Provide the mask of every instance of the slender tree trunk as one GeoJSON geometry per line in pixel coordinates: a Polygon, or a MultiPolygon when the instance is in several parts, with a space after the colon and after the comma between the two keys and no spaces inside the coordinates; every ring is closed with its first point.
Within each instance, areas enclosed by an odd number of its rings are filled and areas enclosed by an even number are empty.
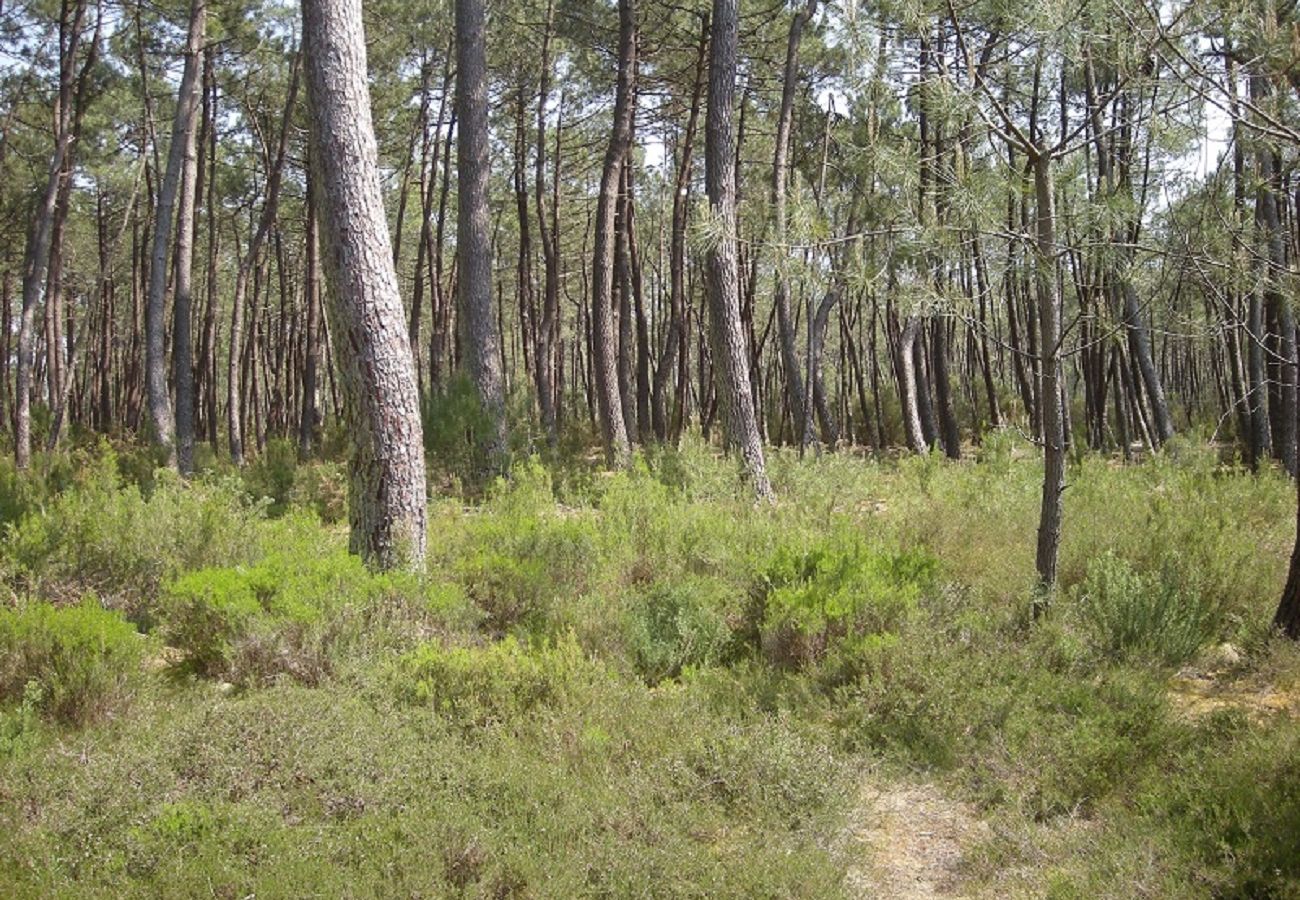
{"type": "Polygon", "coordinates": [[[55,144],[48,170],[46,186],[32,218],[24,255],[15,393],[15,455],[17,468],[24,469],[29,466],[31,453],[31,416],[30,409],[35,357],[35,317],[46,283],[56,208],[67,161],[70,157],[75,136],[71,124],[71,107],[76,71],[75,56],[78,47],[87,4],[81,0],[71,12],[65,7],[60,30],[68,35],[61,61],[59,98],[56,117],[55,144]]]}
{"type": "Polygon", "coordinates": [[[705,14],[702,18],[690,109],[685,129],[680,140],[671,216],[669,256],[669,290],[670,322],[663,349],[655,374],[652,398],[652,416],[655,433],[660,440],[677,440],[686,401],[686,388],[689,382],[689,357],[688,322],[686,308],[686,230],[689,207],[693,150],[705,80],[709,31],[709,17],[705,14]],[[671,421],[668,413],[668,388],[675,368],[677,372],[676,403],[671,421]]]}
{"type": "MultiPolygon", "coordinates": [[[[558,442],[558,410],[562,397],[556,377],[557,355],[556,345],[560,318],[559,297],[560,268],[558,238],[547,213],[545,183],[546,141],[546,108],[548,103],[552,70],[550,52],[555,4],[555,0],[548,0],[543,33],[536,132],[534,183],[535,203],[544,268],[541,319],[534,356],[535,377],[541,421],[549,443],[554,447],[558,442]]],[[[557,145],[555,185],[558,190],[559,179],[557,145]]],[[[558,213],[558,203],[553,203],[552,214],[558,213]]],[[[557,125],[557,144],[560,130],[557,125]]]]}
{"type": "Polygon", "coordinates": [[[717,384],[730,440],[739,450],[756,495],[764,503],[775,499],[766,471],[750,384],[749,363],[739,311],[739,278],[737,254],[737,226],[736,169],[732,128],[738,42],[738,0],[713,0],[713,32],[710,50],[708,98],[706,122],[706,186],[714,232],[707,256],[711,343],[714,353],[717,384]]]}
{"type": "Polygon", "coordinates": [[[1052,159],[1040,147],[1033,157],[1033,171],[1037,221],[1036,261],[1035,266],[1042,348],[1042,380],[1041,399],[1045,466],[1037,544],[1036,565],[1041,587],[1048,592],[1055,588],[1062,516],[1062,497],[1065,486],[1065,430],[1060,383],[1061,299],[1056,270],[1056,249],[1054,193],[1050,168],[1052,159]]]}
{"type": "Polygon", "coordinates": [[[790,142],[793,119],[793,105],[799,77],[798,54],[803,31],[816,12],[818,0],[807,0],[805,6],[796,13],[790,24],[783,75],[783,86],[775,139],[772,184],[772,194],[776,256],[775,303],[781,359],[787,397],[794,422],[799,423],[801,447],[807,435],[804,388],[796,347],[796,341],[789,303],[790,284],[787,269],[788,250],[787,205],[790,142]]]}
{"type": "Polygon", "coordinates": [[[921,388],[917,381],[915,360],[917,349],[917,342],[921,329],[921,320],[916,315],[909,315],[906,319],[900,336],[899,351],[900,393],[906,437],[910,448],[915,452],[923,455],[929,452],[929,445],[922,423],[919,399],[918,395],[921,388]]]}
{"type": "Polygon", "coordinates": [[[146,392],[153,441],[166,451],[168,465],[176,466],[175,428],[166,372],[165,327],[165,308],[168,274],[168,249],[172,240],[172,227],[182,166],[186,163],[187,148],[192,147],[196,119],[199,60],[206,21],[206,0],[192,0],[185,63],[179,91],[165,173],[157,195],[149,285],[146,304],[145,335],[146,392]]]}
{"type": "Polygon", "coordinates": [[[457,146],[458,197],[457,246],[459,325],[467,371],[489,422],[489,433],[481,437],[490,468],[498,470],[504,469],[506,452],[505,391],[501,360],[501,339],[492,304],[492,270],[493,258],[488,190],[490,179],[485,10],[483,0],[455,0],[455,21],[457,65],[456,108],[460,131],[457,146]]]}
{"type": "Polygon", "coordinates": [[[361,0],[303,0],[303,43],[307,65],[314,175],[319,191],[325,269],[339,355],[339,369],[344,387],[351,448],[349,512],[352,550],[377,567],[423,566],[426,546],[427,510],[424,458],[415,369],[407,336],[379,179],[376,141],[371,119],[361,0]]]}
{"type": "Polygon", "coordinates": [[[176,459],[180,474],[188,476],[193,472],[195,433],[194,418],[195,406],[191,320],[192,316],[192,277],[196,214],[198,169],[196,111],[198,105],[200,85],[199,73],[206,25],[206,0],[194,0],[177,116],[179,121],[182,107],[186,110],[182,133],[172,138],[181,142],[181,182],[175,256],[175,291],[172,334],[173,340],[172,368],[176,392],[175,428],[176,459]]]}
{"type": "MultiPolygon", "coordinates": [[[[231,457],[236,465],[244,465],[244,422],[245,394],[242,375],[244,356],[245,309],[249,280],[254,277],[262,247],[277,217],[279,197],[288,143],[290,120],[296,100],[299,75],[299,59],[295,55],[281,126],[275,159],[271,162],[267,177],[266,196],[258,223],[246,251],[241,258],[236,275],[232,304],[227,377],[227,424],[231,457]]],[[[259,295],[254,284],[254,300],[259,295]]]]}
{"type": "Polygon", "coordinates": [[[319,353],[321,339],[320,316],[321,299],[318,218],[316,187],[310,178],[307,188],[306,230],[306,275],[305,294],[306,306],[305,345],[301,413],[299,427],[299,454],[302,459],[311,456],[318,417],[317,402],[319,353]]]}
{"type": "Polygon", "coordinates": [[[619,0],[620,31],[613,129],[605,154],[596,210],[592,273],[592,330],[594,380],[599,417],[608,465],[624,468],[630,461],[630,446],[619,383],[618,357],[612,307],[615,280],[617,231],[615,226],[624,161],[631,148],[637,61],[634,0],[619,0]]]}

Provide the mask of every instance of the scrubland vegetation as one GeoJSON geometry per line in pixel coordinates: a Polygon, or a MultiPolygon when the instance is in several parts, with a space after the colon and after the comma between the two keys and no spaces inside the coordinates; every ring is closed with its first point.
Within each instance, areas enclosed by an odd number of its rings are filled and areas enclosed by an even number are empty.
{"type": "Polygon", "coordinates": [[[0,889],[5,896],[839,896],[862,848],[851,841],[862,785],[926,782],[974,810],[990,826],[964,854],[959,889],[972,896],[1289,897],[1300,891],[1300,650],[1268,630],[1294,532],[1294,491],[1284,473],[1245,473],[1189,439],[1138,465],[1088,455],[1072,461],[1058,595],[1036,621],[1032,549],[1042,465],[1033,449],[993,434],[970,462],[772,454],[776,506],[755,505],[728,463],[697,439],[640,457],[631,471],[612,474],[581,462],[517,462],[511,479],[432,502],[427,575],[370,572],[348,550],[342,466],[296,462],[292,450],[274,447],[241,473],[215,462],[188,484],[137,450],[100,446],[37,459],[29,473],[0,476],[5,595],[0,617],[0,889]]]}

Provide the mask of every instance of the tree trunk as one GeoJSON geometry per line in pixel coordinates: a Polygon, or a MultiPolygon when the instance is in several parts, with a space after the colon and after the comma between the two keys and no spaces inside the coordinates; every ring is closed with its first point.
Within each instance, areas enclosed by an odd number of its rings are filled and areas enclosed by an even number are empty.
{"type": "Polygon", "coordinates": [[[311,454],[318,417],[317,402],[320,335],[320,310],[321,304],[319,247],[318,204],[315,186],[309,177],[307,189],[306,228],[306,282],[304,291],[306,304],[306,321],[304,339],[304,360],[301,413],[299,427],[299,456],[306,459],[311,454]]]}
{"type": "Polygon", "coordinates": [[[172,366],[176,392],[175,429],[177,465],[181,474],[188,476],[193,472],[195,435],[194,418],[195,407],[193,361],[191,334],[192,302],[192,275],[197,199],[198,160],[195,115],[200,87],[199,72],[206,21],[206,0],[194,0],[177,116],[179,121],[184,106],[186,119],[181,140],[182,151],[180,204],[177,221],[175,269],[175,291],[172,334],[173,340],[172,366]]]}
{"type": "Polygon", "coordinates": [[[379,179],[376,141],[371,118],[361,0],[303,0],[303,42],[307,62],[313,166],[319,193],[325,267],[341,379],[343,383],[351,447],[349,512],[352,550],[378,567],[422,566],[426,549],[427,503],[423,447],[415,369],[407,336],[379,179]]]}
{"type": "Polygon", "coordinates": [[[756,419],[749,374],[749,363],[739,309],[739,280],[737,250],[737,226],[736,167],[731,126],[734,99],[738,40],[738,0],[713,0],[713,32],[710,52],[708,98],[706,121],[706,189],[710,206],[712,237],[707,256],[711,343],[714,355],[717,384],[730,440],[739,450],[758,500],[771,503],[774,497],[768,478],[756,419]]]}
{"type": "Polygon", "coordinates": [[[457,144],[458,202],[457,219],[457,251],[459,318],[460,333],[467,371],[489,422],[489,432],[481,438],[490,469],[504,469],[506,448],[505,396],[500,347],[501,339],[492,304],[492,268],[493,262],[488,190],[490,177],[485,21],[484,0],[455,0],[455,22],[457,64],[456,111],[460,129],[457,144]]]}
{"type": "Polygon", "coordinates": [[[807,0],[806,5],[796,13],[790,25],[783,75],[783,86],[775,140],[772,183],[776,261],[775,303],[781,359],[787,397],[792,417],[800,433],[801,448],[807,444],[810,417],[805,414],[805,394],[796,347],[796,338],[790,310],[789,295],[790,288],[786,262],[788,256],[787,209],[790,139],[792,129],[794,96],[798,86],[798,53],[803,30],[815,13],[818,0],[807,0]]]}
{"type": "Polygon", "coordinates": [[[1280,602],[1273,621],[1274,626],[1291,639],[1300,641],[1300,480],[1297,480],[1297,536],[1289,566],[1288,575],[1280,602]]]}
{"type": "Polygon", "coordinates": [[[598,411],[608,465],[624,468],[630,461],[630,447],[619,382],[618,357],[612,307],[615,279],[617,233],[616,223],[623,165],[631,146],[637,61],[634,0],[619,0],[619,33],[618,70],[612,134],[605,153],[596,210],[592,273],[592,362],[598,411]]]}
{"type": "MultiPolygon", "coordinates": [[[[562,403],[556,375],[557,361],[556,346],[560,316],[559,299],[560,268],[557,229],[548,219],[545,185],[546,137],[546,107],[548,102],[552,67],[550,54],[555,2],[548,0],[541,51],[541,63],[536,131],[534,183],[535,203],[544,268],[541,316],[534,356],[535,379],[541,420],[549,443],[554,447],[558,442],[558,407],[562,403]]],[[[555,186],[559,181],[559,155],[557,146],[555,186]]],[[[553,203],[551,214],[558,214],[558,203],[553,203]]],[[[557,144],[560,131],[557,124],[557,144]]]]}
{"type": "Polygon", "coordinates": [[[182,166],[186,163],[187,149],[192,147],[198,96],[199,59],[206,21],[206,0],[192,0],[185,63],[179,91],[165,173],[158,191],[145,318],[145,357],[147,402],[153,441],[166,451],[168,465],[176,466],[175,427],[167,379],[165,341],[165,306],[168,270],[168,249],[172,240],[172,227],[182,166]]]}
{"type": "Polygon", "coordinates": [[[701,23],[690,109],[680,144],[672,206],[669,254],[669,294],[670,322],[663,349],[655,374],[652,401],[652,415],[656,436],[661,440],[676,439],[684,412],[689,375],[688,326],[686,307],[686,230],[689,207],[693,151],[701,98],[703,94],[709,32],[709,16],[703,15],[701,23]],[[668,415],[668,387],[675,367],[677,371],[676,402],[672,419],[668,415]]]}
{"type": "Polygon", "coordinates": [[[1040,147],[1033,157],[1033,171],[1037,221],[1037,231],[1035,272],[1041,336],[1042,386],[1040,397],[1045,468],[1037,540],[1036,565],[1041,587],[1047,592],[1055,588],[1062,516],[1062,496],[1065,485],[1065,434],[1060,385],[1061,299],[1056,271],[1056,249],[1054,195],[1050,168],[1052,160],[1040,147]]]}
{"type": "MultiPolygon", "coordinates": [[[[242,375],[245,303],[249,280],[254,274],[262,246],[277,216],[279,197],[287,148],[290,119],[296,99],[300,61],[295,57],[283,115],[275,159],[270,164],[267,181],[266,197],[259,220],[246,252],[241,256],[236,276],[232,305],[227,378],[227,423],[231,457],[236,465],[243,465],[244,459],[243,411],[245,400],[242,375]]],[[[254,286],[254,299],[258,292],[254,286]]]]}
{"type": "Polygon", "coordinates": [[[15,393],[15,455],[17,468],[24,469],[30,464],[31,446],[31,417],[30,408],[35,357],[35,313],[41,303],[48,269],[56,208],[66,164],[71,154],[75,136],[71,124],[71,106],[76,72],[75,61],[87,4],[81,0],[72,12],[70,19],[61,20],[60,27],[68,36],[61,61],[59,99],[57,106],[54,149],[49,166],[46,186],[32,219],[24,254],[22,286],[22,306],[20,315],[15,393]]]}

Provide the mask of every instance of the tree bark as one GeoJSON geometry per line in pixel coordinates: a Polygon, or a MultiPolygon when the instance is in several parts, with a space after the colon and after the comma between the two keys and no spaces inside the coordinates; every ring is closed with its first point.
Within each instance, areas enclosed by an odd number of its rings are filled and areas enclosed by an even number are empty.
{"type": "Polygon", "coordinates": [[[187,476],[194,472],[195,412],[192,336],[192,277],[197,197],[198,158],[195,114],[200,90],[199,69],[206,26],[206,0],[194,0],[186,51],[185,72],[182,82],[177,114],[178,121],[183,107],[186,113],[182,138],[181,183],[175,255],[175,291],[172,334],[173,340],[172,366],[176,393],[175,425],[176,459],[180,474],[187,476]]]}
{"type": "Polygon", "coordinates": [[[165,331],[165,308],[168,274],[168,250],[172,240],[172,227],[182,166],[186,163],[187,148],[192,147],[198,96],[199,59],[206,21],[206,0],[192,0],[184,68],[178,96],[165,172],[158,193],[154,223],[149,285],[145,311],[145,347],[146,395],[153,441],[165,451],[168,465],[176,466],[175,427],[166,371],[165,331]]]}
{"type": "Polygon", "coordinates": [[[768,478],[755,413],[749,374],[749,362],[739,310],[739,278],[737,252],[737,224],[736,169],[732,124],[738,45],[738,0],[714,0],[712,16],[713,32],[710,50],[708,96],[706,123],[706,185],[713,231],[707,256],[711,341],[715,362],[716,379],[730,440],[740,453],[758,500],[769,503],[775,499],[768,478]]]}
{"type": "Polygon", "coordinates": [[[304,290],[307,310],[304,340],[304,360],[301,413],[299,427],[299,457],[304,458],[311,456],[318,417],[317,401],[319,350],[321,341],[320,314],[321,307],[318,206],[315,186],[309,177],[307,189],[306,228],[306,282],[304,290]]]}
{"type": "Polygon", "coordinates": [[[308,76],[313,167],[319,194],[326,277],[330,284],[329,297],[351,443],[349,513],[352,550],[377,567],[422,566],[426,551],[427,503],[423,447],[415,369],[407,336],[379,179],[377,146],[371,118],[361,0],[303,0],[303,37],[308,76]]]}
{"type": "Polygon", "coordinates": [[[805,6],[796,13],[790,25],[783,75],[783,86],[775,140],[772,182],[772,194],[776,256],[775,303],[781,359],[787,397],[793,421],[797,423],[801,448],[807,444],[811,429],[807,425],[810,419],[805,413],[805,394],[796,347],[796,341],[789,303],[790,286],[787,271],[787,202],[790,142],[793,117],[793,102],[798,83],[798,52],[804,28],[816,12],[818,0],[807,0],[805,6]]]}
{"type": "Polygon", "coordinates": [[[686,310],[686,229],[688,217],[694,143],[701,100],[704,89],[710,24],[708,15],[702,15],[690,109],[680,144],[672,207],[669,255],[669,291],[670,323],[655,376],[652,397],[652,416],[655,433],[659,440],[676,440],[684,413],[689,375],[688,320],[686,310]],[[668,387],[675,367],[677,371],[676,403],[671,421],[669,417],[668,387]]]}
{"type": "Polygon", "coordinates": [[[1047,592],[1055,588],[1062,516],[1062,496],[1065,485],[1065,432],[1060,383],[1061,299],[1056,271],[1055,201],[1050,168],[1052,158],[1040,147],[1032,159],[1037,222],[1037,231],[1035,271],[1040,320],[1042,373],[1041,405],[1045,468],[1037,539],[1036,566],[1041,587],[1047,592]]]}
{"type": "Polygon", "coordinates": [[[81,0],[69,16],[66,8],[60,26],[69,37],[61,61],[59,98],[56,117],[55,144],[49,167],[46,186],[33,216],[24,253],[21,308],[18,339],[18,354],[15,383],[15,455],[17,468],[22,469],[29,467],[31,454],[31,415],[30,410],[35,352],[35,313],[42,302],[49,262],[55,213],[66,164],[71,154],[75,135],[71,123],[71,106],[76,74],[75,57],[79,44],[87,3],[81,0]]]}
{"type": "Polygon", "coordinates": [[[485,12],[483,0],[455,0],[455,18],[457,73],[455,100],[459,129],[457,144],[458,200],[457,220],[457,248],[459,323],[466,368],[489,424],[489,432],[481,438],[490,469],[504,470],[506,447],[505,393],[500,350],[501,339],[492,303],[492,268],[493,258],[488,190],[490,178],[485,12]]]}
{"type": "Polygon", "coordinates": [[[612,307],[615,279],[617,232],[616,225],[623,165],[631,146],[637,61],[634,0],[619,0],[619,34],[618,69],[612,134],[605,153],[596,210],[592,273],[592,363],[598,412],[607,461],[610,466],[625,467],[630,461],[630,445],[619,382],[618,357],[612,307]]]}

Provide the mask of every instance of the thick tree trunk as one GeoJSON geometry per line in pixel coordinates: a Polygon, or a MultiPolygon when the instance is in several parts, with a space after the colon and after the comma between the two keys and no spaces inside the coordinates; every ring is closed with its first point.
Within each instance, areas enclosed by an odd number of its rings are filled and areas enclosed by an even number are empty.
{"type": "Polygon", "coordinates": [[[489,433],[481,437],[490,469],[503,470],[506,460],[505,386],[501,363],[501,340],[492,302],[492,273],[493,257],[488,190],[490,178],[485,12],[483,0],[455,0],[457,75],[455,100],[459,129],[457,144],[458,197],[457,226],[458,303],[460,334],[467,371],[489,422],[489,433]]]}
{"type": "Polygon", "coordinates": [[[617,81],[612,134],[605,153],[596,210],[592,273],[592,363],[598,412],[608,465],[622,467],[630,463],[630,444],[620,388],[616,334],[612,320],[617,248],[616,222],[624,161],[631,147],[637,62],[634,0],[618,0],[620,22],[617,81]]]}
{"type": "Polygon", "coordinates": [[[303,37],[311,112],[312,158],[319,194],[325,267],[341,378],[344,387],[351,448],[349,512],[352,550],[377,567],[422,566],[426,550],[427,503],[423,446],[415,370],[406,332],[379,180],[376,141],[371,118],[361,0],[303,0],[303,37]]]}
{"type": "Polygon", "coordinates": [[[755,413],[749,374],[749,362],[739,310],[739,278],[737,252],[737,227],[736,168],[732,127],[738,43],[738,0],[713,0],[713,31],[710,52],[708,98],[706,121],[706,189],[710,207],[712,238],[707,256],[711,343],[715,360],[716,381],[730,440],[739,451],[758,500],[771,503],[774,497],[768,478],[755,413]]]}
{"type": "Polygon", "coordinates": [[[1284,296],[1282,286],[1287,276],[1287,262],[1276,190],[1274,182],[1275,162],[1271,149],[1263,148],[1257,155],[1256,218],[1266,245],[1261,264],[1266,267],[1263,289],[1264,308],[1275,327],[1274,347],[1277,376],[1276,380],[1278,397],[1277,414],[1272,416],[1274,453],[1293,477],[1297,470],[1297,356],[1295,320],[1290,303],[1284,296]]]}
{"type": "Polygon", "coordinates": [[[1290,562],[1287,580],[1283,592],[1273,623],[1283,634],[1294,640],[1300,640],[1300,481],[1297,481],[1297,536],[1290,562]]]}
{"type": "Polygon", "coordinates": [[[936,317],[931,320],[931,346],[932,372],[938,409],[941,444],[947,457],[955,460],[961,457],[960,433],[953,407],[948,364],[948,323],[943,317],[936,317]]]}

